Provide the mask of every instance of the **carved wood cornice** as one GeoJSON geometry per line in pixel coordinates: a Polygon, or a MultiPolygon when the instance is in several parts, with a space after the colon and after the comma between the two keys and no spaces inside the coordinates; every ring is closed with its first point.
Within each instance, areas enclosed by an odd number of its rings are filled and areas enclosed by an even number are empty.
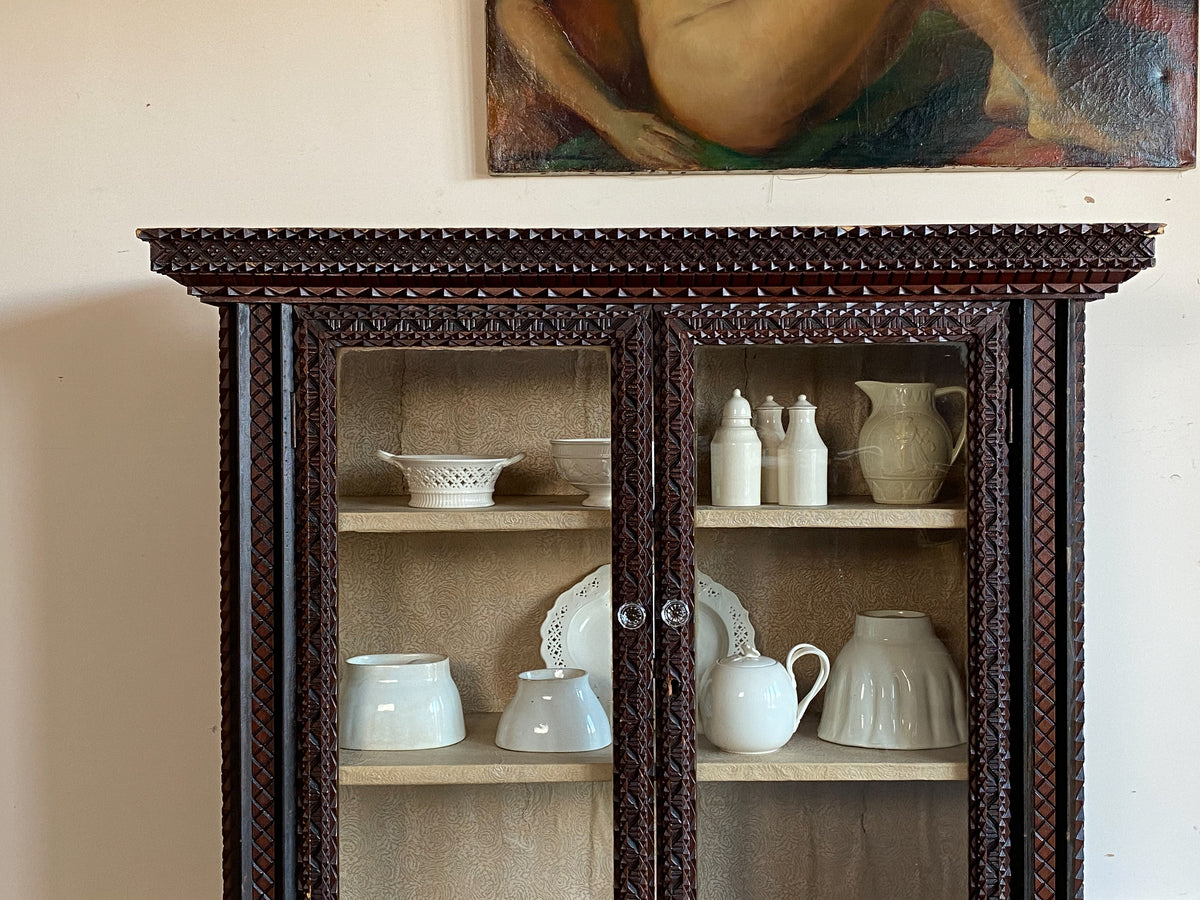
{"type": "Polygon", "coordinates": [[[539,229],[434,229],[208,228],[139,230],[139,237],[151,245],[152,269],[187,286],[191,293],[217,302],[274,299],[297,303],[343,299],[415,302],[453,298],[483,300],[677,302],[691,298],[765,297],[902,296],[914,294],[1086,296],[1107,292],[1154,263],[1154,237],[1163,230],[1160,224],[1012,224],[839,227],[539,229]]]}

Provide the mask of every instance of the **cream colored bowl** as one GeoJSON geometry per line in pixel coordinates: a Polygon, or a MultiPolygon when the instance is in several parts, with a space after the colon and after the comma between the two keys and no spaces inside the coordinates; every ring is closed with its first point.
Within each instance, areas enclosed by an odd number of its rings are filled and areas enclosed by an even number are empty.
{"type": "Polygon", "coordinates": [[[586,492],[587,496],[582,502],[582,506],[611,508],[611,438],[575,438],[569,439],[554,439],[550,441],[552,454],[560,476],[577,488],[586,492]]]}
{"type": "Polygon", "coordinates": [[[961,676],[945,646],[935,637],[929,617],[924,613],[902,610],[875,610],[857,614],[854,635],[838,655],[830,673],[818,736],[827,741],[850,746],[903,750],[929,749],[955,746],[968,740],[966,698],[961,676]]]}

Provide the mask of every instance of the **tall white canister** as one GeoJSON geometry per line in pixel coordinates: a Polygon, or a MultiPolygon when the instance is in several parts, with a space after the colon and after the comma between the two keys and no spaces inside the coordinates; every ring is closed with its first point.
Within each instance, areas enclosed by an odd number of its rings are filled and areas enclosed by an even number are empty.
{"type": "Polygon", "coordinates": [[[774,401],[773,395],[767,395],[766,400],[755,409],[755,428],[761,442],[761,465],[762,469],[761,500],[763,504],[774,504],[779,502],[778,464],[778,449],[785,436],[782,420],[783,407],[774,401]]]}
{"type": "Polygon", "coordinates": [[[801,394],[795,404],[789,406],[789,423],[785,438],[779,449],[779,504],[793,506],[822,506],[828,503],[828,451],[815,425],[816,406],[808,401],[806,395],[801,394]]]}
{"type": "Polygon", "coordinates": [[[751,406],[736,388],[724,407],[721,425],[717,428],[711,443],[712,505],[728,507],[761,505],[761,441],[751,423],[751,406]]]}

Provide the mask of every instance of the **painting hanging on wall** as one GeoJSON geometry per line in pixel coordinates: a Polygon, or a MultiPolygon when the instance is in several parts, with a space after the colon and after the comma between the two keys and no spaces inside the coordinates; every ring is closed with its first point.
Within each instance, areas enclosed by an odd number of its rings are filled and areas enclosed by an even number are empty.
{"type": "Polygon", "coordinates": [[[1195,161],[1197,0],[771,0],[488,0],[488,154],[494,174],[714,170],[801,170],[968,167],[1187,167],[1195,161]]]}

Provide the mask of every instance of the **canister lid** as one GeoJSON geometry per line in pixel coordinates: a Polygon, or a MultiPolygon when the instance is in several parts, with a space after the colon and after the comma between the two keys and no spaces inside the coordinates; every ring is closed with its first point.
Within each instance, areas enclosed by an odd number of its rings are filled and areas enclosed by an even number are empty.
{"type": "Polygon", "coordinates": [[[791,405],[788,409],[814,410],[818,407],[808,401],[806,394],[800,394],[796,402],[791,405]]]}
{"type": "Polygon", "coordinates": [[[742,395],[740,389],[734,389],[731,399],[726,402],[723,411],[723,415],[725,419],[738,418],[749,419],[751,415],[751,408],[749,403],[742,395]]]}

